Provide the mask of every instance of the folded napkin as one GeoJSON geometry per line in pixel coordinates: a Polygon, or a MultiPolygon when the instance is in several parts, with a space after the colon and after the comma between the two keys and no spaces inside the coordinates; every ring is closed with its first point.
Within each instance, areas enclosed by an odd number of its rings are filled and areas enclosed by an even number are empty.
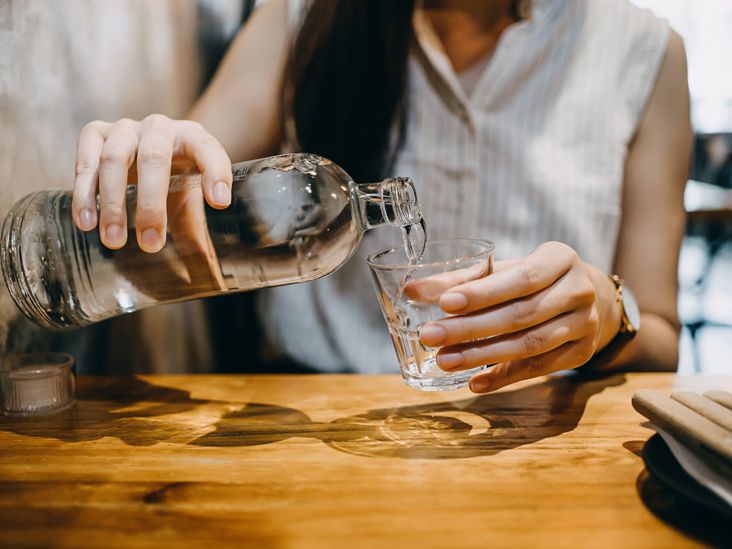
{"type": "Polygon", "coordinates": [[[732,507],[732,479],[727,478],[708,466],[692,452],[688,449],[671,435],[656,426],[656,430],[662,437],[678,462],[687,473],[699,483],[713,492],[732,507]]]}
{"type": "Polygon", "coordinates": [[[690,476],[712,491],[732,507],[732,393],[721,391],[709,391],[702,395],[688,391],[679,391],[672,393],[670,397],[654,391],[644,390],[635,394],[632,401],[634,408],[651,421],[670,449],[677,461],[690,476]]]}

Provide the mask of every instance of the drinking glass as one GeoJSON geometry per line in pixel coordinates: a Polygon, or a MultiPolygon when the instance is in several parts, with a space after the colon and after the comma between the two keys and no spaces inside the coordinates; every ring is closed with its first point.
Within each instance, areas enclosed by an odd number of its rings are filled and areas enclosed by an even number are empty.
{"type": "Polygon", "coordinates": [[[426,323],[449,316],[438,305],[440,296],[449,288],[489,275],[493,269],[494,244],[488,241],[464,238],[453,238],[442,240],[428,241],[422,259],[417,263],[410,263],[405,249],[396,247],[380,251],[369,256],[367,260],[383,314],[393,342],[403,378],[407,385],[425,391],[442,391],[456,389],[467,385],[471,377],[487,366],[482,366],[459,372],[445,372],[437,366],[436,356],[438,349],[425,346],[419,342],[419,330],[426,323]]]}

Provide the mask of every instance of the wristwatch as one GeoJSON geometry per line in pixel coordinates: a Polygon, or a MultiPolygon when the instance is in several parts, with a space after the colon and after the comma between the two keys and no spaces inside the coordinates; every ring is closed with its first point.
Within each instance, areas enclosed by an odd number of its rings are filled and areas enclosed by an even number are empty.
{"type": "Polygon", "coordinates": [[[630,289],[624,283],[623,279],[614,274],[609,277],[615,286],[616,296],[616,303],[619,305],[621,313],[621,324],[619,334],[624,334],[629,335],[631,339],[639,331],[641,322],[641,315],[639,307],[634,295],[630,289]]]}
{"type": "Polygon", "coordinates": [[[618,332],[614,338],[599,352],[592,358],[588,365],[591,364],[593,368],[604,365],[612,361],[635,336],[640,329],[641,321],[641,315],[639,307],[634,295],[630,289],[625,285],[623,279],[614,274],[609,277],[615,287],[615,294],[617,306],[620,308],[621,324],[618,332]]]}

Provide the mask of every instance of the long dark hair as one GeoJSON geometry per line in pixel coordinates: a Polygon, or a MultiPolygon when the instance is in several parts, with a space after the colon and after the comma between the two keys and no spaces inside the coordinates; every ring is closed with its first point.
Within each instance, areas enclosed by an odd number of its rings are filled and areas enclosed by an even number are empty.
{"type": "Polygon", "coordinates": [[[406,110],[407,60],[413,36],[412,23],[415,0],[311,0],[291,50],[286,70],[284,87],[285,109],[292,116],[299,145],[303,150],[327,157],[339,164],[357,181],[369,181],[381,178],[389,168],[403,136],[406,110]]]}

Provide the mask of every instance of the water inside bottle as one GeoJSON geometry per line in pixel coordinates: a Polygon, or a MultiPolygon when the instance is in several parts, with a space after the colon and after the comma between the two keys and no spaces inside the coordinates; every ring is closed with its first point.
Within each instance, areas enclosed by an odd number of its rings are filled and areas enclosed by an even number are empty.
{"type": "MultiPolygon", "coordinates": [[[[9,262],[14,268],[9,286],[26,314],[47,326],[58,329],[79,327],[113,316],[157,304],[203,297],[229,290],[238,291],[312,280],[332,271],[351,255],[361,238],[339,172],[320,169],[317,184],[309,170],[277,165],[261,169],[256,178],[238,187],[231,204],[226,210],[216,210],[205,204],[200,186],[200,174],[173,177],[167,206],[168,228],[166,243],[161,251],[149,255],[137,246],[135,227],[136,187],[127,190],[128,230],[127,244],[119,250],[109,250],[101,242],[97,230],[82,233],[71,222],[71,194],[60,192],[38,198],[25,212],[23,230],[9,231],[8,253],[23,260],[9,262]]],[[[233,174],[236,181],[249,177],[246,167],[233,174]]]]}

